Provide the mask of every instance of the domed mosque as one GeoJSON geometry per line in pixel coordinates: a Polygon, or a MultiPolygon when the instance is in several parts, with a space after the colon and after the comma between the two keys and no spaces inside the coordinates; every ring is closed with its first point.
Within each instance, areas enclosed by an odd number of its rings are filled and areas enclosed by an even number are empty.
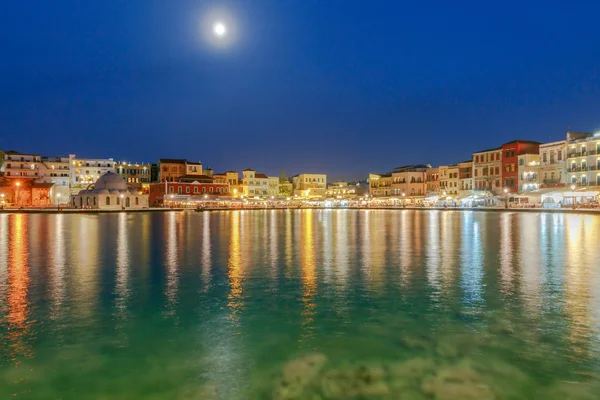
{"type": "Polygon", "coordinates": [[[135,188],[130,188],[126,182],[121,176],[114,172],[108,172],[99,177],[97,181],[75,195],[71,195],[71,205],[76,208],[86,208],[106,210],[116,210],[143,209],[149,207],[148,194],[140,194],[135,188]]]}

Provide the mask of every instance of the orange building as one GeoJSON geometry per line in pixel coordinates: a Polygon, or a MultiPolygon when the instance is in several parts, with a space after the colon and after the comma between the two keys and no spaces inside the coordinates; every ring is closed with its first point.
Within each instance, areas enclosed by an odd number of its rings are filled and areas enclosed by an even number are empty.
{"type": "Polygon", "coordinates": [[[541,143],[533,141],[523,140],[514,140],[502,145],[502,185],[511,193],[516,193],[518,189],[519,163],[519,156],[527,154],[539,154],[539,148],[541,143]]]}

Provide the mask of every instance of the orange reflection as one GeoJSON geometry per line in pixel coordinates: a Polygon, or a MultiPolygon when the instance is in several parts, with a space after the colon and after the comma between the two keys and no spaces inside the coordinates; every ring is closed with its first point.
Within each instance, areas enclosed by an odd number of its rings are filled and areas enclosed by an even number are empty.
{"type": "Polygon", "coordinates": [[[27,216],[20,214],[15,214],[11,220],[11,238],[9,252],[9,288],[7,301],[8,307],[8,311],[7,320],[10,328],[7,333],[8,340],[10,348],[11,359],[15,361],[19,365],[18,356],[29,357],[33,356],[33,349],[26,342],[26,337],[29,333],[31,321],[28,321],[30,310],[30,305],[28,299],[29,272],[28,259],[28,233],[27,216]]]}
{"type": "Polygon", "coordinates": [[[167,272],[166,293],[167,306],[169,314],[174,314],[176,305],[179,281],[178,271],[179,263],[178,234],[178,212],[170,212],[168,215],[168,219],[166,251],[166,266],[167,272]]]}
{"type": "Polygon", "coordinates": [[[302,326],[305,331],[302,335],[303,339],[311,337],[313,328],[312,324],[314,320],[316,305],[314,301],[317,286],[316,281],[316,267],[313,225],[313,213],[310,209],[303,212],[303,228],[301,246],[301,260],[303,287],[303,294],[302,301],[304,304],[304,310],[301,314],[303,318],[302,326]]]}
{"type": "Polygon", "coordinates": [[[243,281],[243,271],[240,241],[241,231],[240,227],[241,211],[233,211],[231,214],[231,222],[228,269],[228,275],[230,287],[230,291],[228,295],[228,306],[231,310],[231,314],[230,318],[234,321],[237,321],[243,305],[242,300],[242,295],[243,289],[242,285],[243,281]]]}

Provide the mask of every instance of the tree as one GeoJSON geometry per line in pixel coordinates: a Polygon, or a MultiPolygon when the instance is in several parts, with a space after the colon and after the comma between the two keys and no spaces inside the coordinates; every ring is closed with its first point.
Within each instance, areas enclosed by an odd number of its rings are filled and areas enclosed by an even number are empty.
{"type": "Polygon", "coordinates": [[[287,182],[287,178],[284,169],[281,169],[279,180],[279,183],[285,183],[287,182]]]}

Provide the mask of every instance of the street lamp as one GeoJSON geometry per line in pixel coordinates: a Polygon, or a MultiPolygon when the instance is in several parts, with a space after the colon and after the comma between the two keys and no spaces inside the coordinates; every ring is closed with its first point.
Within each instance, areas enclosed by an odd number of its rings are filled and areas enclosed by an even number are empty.
{"type": "Polygon", "coordinates": [[[504,188],[504,191],[503,189],[505,196],[505,207],[507,210],[508,206],[508,190],[509,192],[508,188],[504,188]]]}
{"type": "Polygon", "coordinates": [[[124,200],[124,196],[122,193],[120,196],[121,200],[122,210],[125,210],[125,204],[123,198],[124,200]]]}
{"type": "Polygon", "coordinates": [[[4,210],[4,206],[5,202],[4,197],[5,199],[5,194],[3,193],[0,194],[0,200],[1,198],[0,203],[1,209],[4,210]]]}

